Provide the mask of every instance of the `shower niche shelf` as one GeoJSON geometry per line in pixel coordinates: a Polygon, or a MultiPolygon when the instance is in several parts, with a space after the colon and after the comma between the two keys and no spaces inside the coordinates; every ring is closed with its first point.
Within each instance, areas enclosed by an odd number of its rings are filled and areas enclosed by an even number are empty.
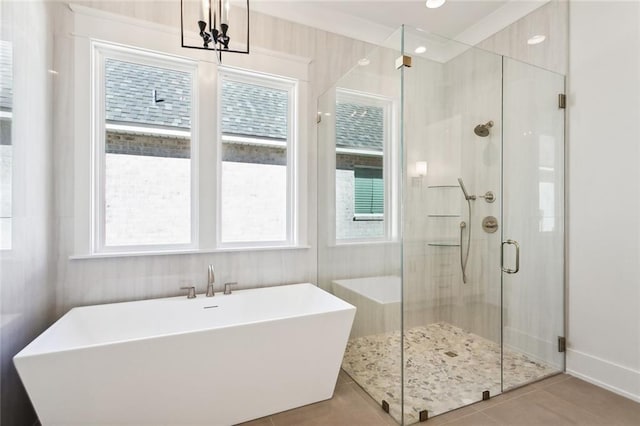
{"type": "Polygon", "coordinates": [[[430,185],[428,189],[427,232],[427,246],[443,248],[450,247],[459,247],[458,233],[461,214],[461,193],[459,185],[430,185]]]}
{"type": "Polygon", "coordinates": [[[459,247],[460,245],[458,241],[428,241],[427,244],[428,246],[437,247],[459,247]]]}

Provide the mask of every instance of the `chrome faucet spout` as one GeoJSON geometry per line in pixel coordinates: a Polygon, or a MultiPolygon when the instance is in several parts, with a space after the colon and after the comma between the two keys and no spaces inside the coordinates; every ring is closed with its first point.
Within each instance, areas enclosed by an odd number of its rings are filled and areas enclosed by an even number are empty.
{"type": "Polygon", "coordinates": [[[208,268],[208,283],[207,288],[206,297],[213,297],[215,293],[214,292],[214,286],[215,280],[214,269],[213,265],[209,265],[208,268]]]}

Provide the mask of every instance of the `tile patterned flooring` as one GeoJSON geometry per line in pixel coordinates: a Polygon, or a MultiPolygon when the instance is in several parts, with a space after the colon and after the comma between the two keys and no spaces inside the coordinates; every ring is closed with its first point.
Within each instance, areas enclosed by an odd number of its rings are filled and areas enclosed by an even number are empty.
{"type": "MultiPolygon", "coordinates": [[[[423,424],[430,426],[567,426],[571,425],[586,426],[640,426],[640,404],[578,379],[566,374],[560,374],[489,399],[430,419],[423,424]]],[[[242,424],[246,426],[392,426],[398,424],[345,373],[340,372],[333,399],[331,399],[242,424]]]]}
{"type": "MultiPolygon", "coordinates": [[[[501,389],[501,345],[447,323],[440,322],[408,329],[405,334],[405,386],[404,391],[405,407],[405,423],[412,424],[418,422],[420,410],[428,410],[429,418],[481,400],[483,391],[488,390],[492,396],[499,394],[501,389]]],[[[343,362],[343,369],[377,401],[386,400],[390,405],[390,413],[399,423],[401,418],[400,331],[386,333],[353,339],[348,343],[343,362]]],[[[521,353],[504,349],[504,371],[505,387],[510,388],[523,383],[528,383],[551,375],[558,371],[549,366],[532,360],[521,353]]]]}

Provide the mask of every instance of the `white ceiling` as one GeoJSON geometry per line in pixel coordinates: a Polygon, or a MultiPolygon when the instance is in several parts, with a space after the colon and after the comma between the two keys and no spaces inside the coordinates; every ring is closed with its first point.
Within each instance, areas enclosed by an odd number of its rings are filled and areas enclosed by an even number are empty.
{"type": "Polygon", "coordinates": [[[383,2],[377,1],[370,2],[356,1],[341,1],[311,2],[316,4],[321,3],[325,7],[336,11],[395,28],[403,24],[424,29],[437,34],[448,37],[454,37],[498,8],[504,5],[507,1],[450,1],[437,9],[427,9],[423,0],[411,1],[387,1],[383,2]]]}
{"type": "Polygon", "coordinates": [[[286,0],[251,0],[251,8],[257,11],[332,32],[374,43],[381,43],[395,30],[403,24],[469,44],[475,44],[521,18],[550,0],[449,0],[439,9],[426,9],[424,0],[286,0]]]}

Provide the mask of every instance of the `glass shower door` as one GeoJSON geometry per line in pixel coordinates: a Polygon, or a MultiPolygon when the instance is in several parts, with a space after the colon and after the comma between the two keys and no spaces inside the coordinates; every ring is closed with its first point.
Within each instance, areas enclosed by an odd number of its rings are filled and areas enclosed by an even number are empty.
{"type": "Polygon", "coordinates": [[[500,201],[490,202],[481,197],[490,191],[499,196],[501,171],[502,59],[499,55],[405,26],[403,53],[412,57],[412,66],[402,68],[403,88],[403,115],[402,119],[404,168],[403,213],[403,280],[403,421],[407,426],[482,400],[488,394],[493,396],[501,393],[501,303],[499,258],[500,234],[483,232],[482,219],[487,216],[500,217],[500,201]],[[484,125],[489,132],[474,131],[484,125]],[[469,198],[463,192],[460,181],[465,185],[469,198]]]}
{"type": "Polygon", "coordinates": [[[564,336],[564,111],[559,104],[559,95],[564,93],[564,76],[508,58],[503,58],[503,121],[502,237],[503,359],[503,390],[511,389],[564,370],[564,353],[559,352],[559,339],[564,336]]]}

